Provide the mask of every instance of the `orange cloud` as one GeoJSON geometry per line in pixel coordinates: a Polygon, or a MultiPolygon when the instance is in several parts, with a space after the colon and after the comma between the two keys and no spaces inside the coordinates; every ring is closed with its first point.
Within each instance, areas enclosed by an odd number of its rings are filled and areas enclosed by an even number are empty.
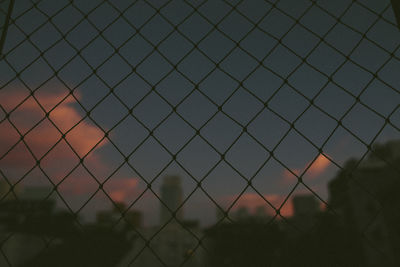
{"type": "Polygon", "coordinates": [[[310,176],[313,177],[313,178],[318,176],[324,172],[330,164],[330,160],[322,154],[319,154],[316,160],[315,160],[307,171],[310,176]]]}
{"type": "MultiPolygon", "coordinates": [[[[49,115],[49,120],[47,118],[26,135],[24,139],[28,146],[36,157],[40,157],[46,153],[65,133],[65,139],[81,158],[85,155],[103,138],[104,134],[102,130],[86,121],[82,121],[82,117],[73,106],[77,102],[70,94],[66,99],[64,94],[48,94],[38,97],[38,102],[48,111],[54,108],[49,115]]],[[[45,117],[45,114],[36,101],[31,97],[10,114],[10,119],[23,134],[33,126],[32,121],[37,122],[45,117]]],[[[13,145],[18,142],[19,136],[15,129],[6,121],[1,124],[0,143],[8,149],[1,150],[2,155],[13,145]]],[[[21,97],[21,93],[6,94],[1,100],[0,104],[8,111],[15,107],[23,97],[21,97]]],[[[20,153],[14,153],[16,157],[5,157],[6,163],[11,164],[23,164],[18,155],[24,154],[21,150],[20,153]]],[[[51,156],[55,159],[65,159],[66,155],[71,155],[71,153],[63,153],[61,152],[51,156]]],[[[103,141],[98,147],[105,144],[103,141]]]]}
{"type": "Polygon", "coordinates": [[[295,169],[291,170],[292,172],[285,168],[282,175],[283,176],[283,180],[285,184],[287,184],[295,180],[297,180],[297,177],[294,175],[300,176],[301,174],[301,169],[295,169]]]}
{"type": "MultiPolygon", "coordinates": [[[[0,167],[6,171],[18,171],[22,174],[34,166],[36,162],[27,148],[28,147],[38,159],[43,158],[39,164],[54,183],[58,183],[69,173],[71,169],[79,163],[79,159],[73,150],[82,158],[89,152],[107,144],[103,131],[87,120],[82,120],[83,116],[76,109],[77,101],[73,96],[60,93],[41,93],[36,96],[38,101],[30,97],[20,105],[27,95],[19,91],[9,93],[0,93],[0,104],[8,113],[17,106],[19,107],[10,113],[10,120],[15,124],[16,128],[24,134],[41,119],[46,118],[23,137],[27,147],[20,141],[20,135],[6,119],[0,125],[0,167]],[[48,119],[45,113],[50,111],[48,119]],[[16,144],[12,151],[7,151],[16,144]],[[65,139],[60,138],[65,134],[65,139]],[[53,147],[58,142],[60,143],[53,147]]],[[[93,193],[98,188],[98,184],[88,172],[80,167],[65,179],[60,186],[60,192],[75,195],[81,195],[93,193]]],[[[112,177],[105,185],[106,192],[116,201],[123,201],[129,199],[138,182],[137,179],[130,178],[112,177]]],[[[105,171],[109,164],[97,154],[91,152],[85,159],[85,166],[94,171],[94,175],[105,171]]]]}
{"type": "Polygon", "coordinates": [[[129,202],[133,200],[138,196],[136,192],[136,189],[138,184],[138,180],[136,179],[111,179],[107,182],[105,190],[110,197],[113,201],[118,202],[129,202]]]}
{"type": "MultiPolygon", "coordinates": [[[[128,202],[134,200],[138,195],[137,191],[138,179],[134,178],[113,177],[107,181],[104,186],[104,191],[113,201],[118,202],[128,202]]],[[[69,177],[61,184],[60,189],[61,193],[66,193],[72,195],[85,195],[89,196],[95,192],[99,187],[98,183],[87,173],[78,173],[80,174],[75,174],[69,177]]]]}
{"type": "Polygon", "coordinates": [[[307,177],[312,179],[316,178],[320,175],[325,172],[325,170],[329,167],[330,163],[330,161],[327,157],[322,154],[319,154],[315,161],[307,163],[305,167],[302,169],[292,169],[291,172],[287,169],[284,170],[282,174],[283,180],[286,184],[298,179],[295,175],[300,176],[305,169],[309,166],[311,166],[307,169],[306,173],[307,177]]]}

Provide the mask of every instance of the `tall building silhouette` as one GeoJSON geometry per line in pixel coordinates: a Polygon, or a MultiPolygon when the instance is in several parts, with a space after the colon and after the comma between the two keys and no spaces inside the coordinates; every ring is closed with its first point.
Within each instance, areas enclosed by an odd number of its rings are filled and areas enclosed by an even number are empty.
{"type": "MultiPolygon", "coordinates": [[[[162,201],[160,215],[160,223],[163,224],[167,221],[172,217],[172,212],[176,212],[176,220],[181,221],[182,221],[183,217],[182,209],[176,210],[182,204],[183,200],[183,192],[181,184],[181,180],[179,176],[166,176],[163,181],[161,188],[161,193],[160,191],[162,201]]],[[[176,221],[174,219],[170,222],[176,221]]]]}
{"type": "Polygon", "coordinates": [[[400,266],[400,255],[394,251],[400,251],[400,233],[399,229],[400,221],[400,197],[398,193],[400,190],[400,183],[398,170],[393,167],[400,165],[400,140],[395,140],[382,144],[377,144],[373,147],[374,153],[371,153],[360,163],[355,159],[347,161],[343,168],[334,179],[329,182],[330,206],[343,217],[344,223],[357,233],[361,233],[370,243],[362,242],[365,258],[369,266],[400,266]]]}

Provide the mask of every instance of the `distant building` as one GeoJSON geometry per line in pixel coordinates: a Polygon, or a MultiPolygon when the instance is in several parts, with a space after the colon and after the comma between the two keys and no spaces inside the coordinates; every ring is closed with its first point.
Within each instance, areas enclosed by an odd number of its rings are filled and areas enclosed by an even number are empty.
{"type": "Polygon", "coordinates": [[[54,195],[52,195],[53,188],[50,186],[28,186],[23,188],[22,193],[20,196],[20,199],[34,201],[41,201],[45,199],[50,199],[52,202],[54,199],[54,195]]]}
{"type": "Polygon", "coordinates": [[[205,252],[201,246],[198,246],[198,238],[202,236],[197,222],[189,221],[191,222],[182,222],[182,225],[178,223],[172,223],[161,229],[160,226],[145,228],[141,231],[141,236],[136,238],[131,250],[129,251],[121,261],[118,266],[129,266],[129,263],[133,262],[132,266],[139,266],[154,267],[163,266],[176,267],[180,266],[185,262],[183,266],[194,267],[201,267],[205,252]],[[146,242],[148,239],[150,242],[146,242]]]}
{"type": "MultiPolygon", "coordinates": [[[[178,221],[183,219],[183,213],[182,208],[178,210],[183,201],[183,191],[181,183],[181,180],[179,176],[166,176],[163,181],[160,192],[161,200],[164,204],[161,204],[160,215],[160,224],[163,224],[171,219],[172,215],[172,212],[177,212],[175,217],[178,221]]],[[[172,222],[176,220],[172,220],[172,222]]]]}
{"type": "Polygon", "coordinates": [[[10,187],[8,183],[7,183],[5,179],[0,179],[0,200],[6,197],[6,196],[9,192],[10,187]]]}
{"type": "Polygon", "coordinates": [[[285,241],[285,235],[276,222],[263,221],[257,220],[255,216],[250,216],[246,219],[225,223],[219,223],[204,230],[206,238],[202,241],[207,250],[203,257],[203,266],[211,267],[228,266],[232,267],[251,266],[282,266],[277,259],[280,255],[279,249],[285,241]]]}
{"type": "Polygon", "coordinates": [[[97,212],[96,217],[96,224],[100,226],[107,227],[115,227],[119,230],[134,231],[138,229],[143,227],[143,219],[142,212],[135,210],[131,210],[125,211],[126,207],[124,203],[116,203],[113,209],[109,210],[104,210],[97,212]]]}
{"type": "Polygon", "coordinates": [[[0,200],[8,200],[15,199],[15,195],[20,196],[22,192],[23,187],[19,184],[16,186],[14,186],[12,190],[10,184],[4,178],[0,178],[0,200]]]}
{"type": "Polygon", "coordinates": [[[400,141],[394,141],[381,145],[375,146],[374,150],[377,154],[370,154],[360,165],[356,166],[357,160],[352,160],[348,161],[343,170],[329,183],[330,200],[329,200],[331,207],[341,215],[345,224],[355,231],[366,237],[363,243],[364,249],[364,255],[369,266],[400,266],[400,257],[398,253],[400,250],[400,194],[400,174],[396,168],[400,165],[400,141]]]}
{"type": "Polygon", "coordinates": [[[230,221],[226,218],[226,214],[225,211],[221,209],[222,208],[216,206],[215,212],[216,216],[217,222],[223,222],[230,221]]]}
{"type": "Polygon", "coordinates": [[[304,216],[312,216],[319,212],[320,210],[319,206],[319,202],[315,197],[314,195],[308,194],[306,195],[298,195],[294,196],[292,200],[293,206],[293,214],[295,217],[304,216]]]}
{"type": "Polygon", "coordinates": [[[320,203],[313,194],[302,194],[300,195],[296,195],[292,198],[293,210],[293,217],[288,218],[296,228],[300,229],[300,232],[291,227],[288,231],[295,235],[309,232],[316,224],[317,220],[317,216],[321,211],[320,207],[320,203]]]}
{"type": "Polygon", "coordinates": [[[197,250],[198,242],[195,236],[200,237],[200,231],[199,233],[198,223],[194,223],[192,222],[182,222],[182,224],[171,224],[166,227],[157,235],[155,237],[151,244],[153,249],[168,266],[180,266],[183,261],[188,261],[187,266],[200,266],[201,256],[200,254],[201,248],[197,250]]]}
{"type": "Polygon", "coordinates": [[[49,196],[52,187],[36,187],[25,187],[22,193],[18,194],[16,199],[7,197],[0,202],[0,226],[7,231],[29,231],[36,231],[32,229],[32,225],[45,218],[47,218],[53,214],[55,209],[55,201],[53,197],[49,196]]]}
{"type": "Polygon", "coordinates": [[[201,236],[198,221],[189,220],[185,220],[183,214],[182,209],[177,210],[183,202],[183,192],[180,176],[168,176],[164,178],[160,191],[161,200],[164,204],[160,203],[160,225],[153,227],[145,227],[139,231],[140,235],[135,240],[132,248],[121,261],[118,266],[127,266],[130,262],[134,261],[133,266],[141,266],[152,267],[165,265],[172,267],[181,266],[184,261],[184,266],[194,267],[201,266],[204,251],[198,244],[198,240],[201,236]],[[171,220],[173,212],[176,212],[176,219],[171,220]]]}
{"type": "Polygon", "coordinates": [[[243,206],[241,207],[239,207],[233,214],[233,219],[238,220],[240,221],[249,219],[250,215],[250,213],[247,207],[243,206]]]}
{"type": "Polygon", "coordinates": [[[133,211],[129,211],[124,214],[124,219],[128,226],[128,228],[143,228],[143,216],[142,212],[135,210],[131,210],[133,211]]]}
{"type": "Polygon", "coordinates": [[[256,222],[256,221],[261,222],[267,222],[271,220],[271,216],[267,213],[267,209],[265,205],[261,205],[256,207],[255,208],[251,213],[248,207],[244,206],[240,207],[236,210],[230,215],[229,219],[224,220],[224,222],[229,222],[231,218],[232,219],[237,222],[249,221],[256,222]]]}
{"type": "MultiPolygon", "coordinates": [[[[10,237],[2,246],[3,251],[7,256],[12,265],[18,266],[38,255],[44,248],[42,237],[49,232],[50,220],[54,214],[55,208],[55,201],[52,197],[45,198],[51,193],[51,187],[24,187],[21,193],[17,193],[17,200],[13,197],[6,197],[0,201],[0,238],[10,237]]],[[[9,190],[8,184],[1,185],[1,193],[8,192],[9,190]]],[[[0,267],[3,263],[0,259],[0,267]]]]}
{"type": "Polygon", "coordinates": [[[268,213],[265,205],[259,205],[261,206],[257,206],[254,213],[254,216],[260,220],[264,220],[265,221],[270,219],[271,217],[268,213]]]}

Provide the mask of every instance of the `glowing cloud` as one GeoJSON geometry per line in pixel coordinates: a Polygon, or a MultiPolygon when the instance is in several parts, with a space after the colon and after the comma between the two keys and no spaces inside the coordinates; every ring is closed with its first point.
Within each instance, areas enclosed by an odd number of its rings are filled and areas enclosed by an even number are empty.
{"type": "Polygon", "coordinates": [[[132,201],[136,196],[137,198],[136,189],[138,184],[138,180],[136,179],[110,179],[107,185],[105,190],[112,200],[116,202],[127,202],[132,201]]]}
{"type": "MultiPolygon", "coordinates": [[[[64,94],[48,94],[38,98],[38,101],[47,111],[53,109],[49,114],[49,118],[47,118],[30,131],[24,138],[27,145],[38,158],[45,153],[61,138],[62,134],[65,134],[65,139],[77,153],[81,157],[88,153],[104,136],[103,131],[97,127],[87,122],[77,111],[73,106],[77,102],[70,94],[66,99],[64,94]]],[[[10,119],[23,134],[33,126],[32,121],[39,121],[46,116],[36,101],[31,97],[18,107],[15,111],[11,113],[10,119]]],[[[1,146],[9,148],[18,141],[19,135],[6,120],[1,124],[0,140],[1,146]]],[[[0,102],[3,107],[9,111],[15,107],[23,97],[21,97],[21,93],[7,94],[0,102]]],[[[16,156],[13,158],[7,157],[3,158],[9,163],[14,164],[16,160],[20,164],[25,163],[18,160],[21,158],[16,156]]],[[[55,159],[65,159],[65,156],[71,154],[61,152],[51,156],[55,159]]],[[[103,142],[96,147],[98,147],[105,144],[103,142]]],[[[2,150],[1,152],[7,152],[2,150]]]]}
{"type": "MultiPolygon", "coordinates": [[[[98,148],[107,144],[103,131],[87,120],[83,120],[83,116],[78,111],[76,107],[77,101],[72,95],[57,93],[42,93],[36,96],[38,101],[30,97],[20,104],[27,96],[20,91],[0,93],[0,105],[8,112],[12,111],[9,119],[15,124],[16,128],[24,134],[29,131],[24,137],[27,147],[20,141],[20,135],[6,119],[0,125],[0,165],[3,170],[14,172],[18,170],[22,174],[37,164],[29,150],[39,159],[42,158],[40,165],[54,183],[58,183],[80,162],[76,154],[81,158],[93,149],[93,152],[98,148]],[[42,121],[31,130],[38,121],[42,121]],[[45,115],[49,112],[48,119],[45,115]],[[65,135],[64,140],[61,136],[65,135]]],[[[72,195],[87,195],[96,191],[99,185],[88,172],[80,167],[65,178],[60,187],[60,192],[72,195]]],[[[112,177],[105,185],[105,190],[114,201],[125,201],[131,197],[139,180],[132,178],[112,177]]],[[[103,172],[108,165],[100,155],[91,152],[85,159],[85,166],[97,172],[103,172]]]]}
{"type": "Polygon", "coordinates": [[[323,173],[327,168],[330,164],[330,160],[322,154],[319,154],[317,158],[312,164],[308,170],[309,175],[312,177],[316,177],[323,173]]]}
{"type": "Polygon", "coordinates": [[[292,169],[291,172],[289,170],[285,169],[282,174],[283,180],[285,184],[289,183],[297,179],[296,174],[298,176],[302,174],[303,170],[304,170],[309,166],[310,166],[307,170],[305,175],[309,178],[313,179],[316,178],[326,171],[330,164],[330,160],[325,156],[323,154],[319,154],[315,161],[311,163],[311,162],[307,163],[305,167],[302,168],[304,169],[292,169]]]}

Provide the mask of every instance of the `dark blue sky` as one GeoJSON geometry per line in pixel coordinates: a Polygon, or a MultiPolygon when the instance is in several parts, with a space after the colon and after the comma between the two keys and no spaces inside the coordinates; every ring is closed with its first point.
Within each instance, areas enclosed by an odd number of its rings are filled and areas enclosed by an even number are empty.
{"type": "MultiPolygon", "coordinates": [[[[264,196],[286,196],[296,184],[296,180],[285,177],[285,169],[302,170],[319,155],[318,148],[340,167],[349,158],[362,156],[366,151],[365,143],[382,142],[399,137],[400,117],[400,60],[400,35],[388,0],[333,1],[322,0],[313,5],[307,0],[255,1],[134,1],[109,1],[75,1],[73,6],[66,1],[42,0],[32,10],[32,1],[17,1],[12,16],[16,21],[10,25],[4,49],[5,59],[0,61],[0,97],[6,99],[17,92],[28,95],[27,85],[39,95],[66,94],[72,88],[80,103],[69,103],[88,125],[110,132],[108,142],[91,152],[101,159],[103,168],[93,167],[93,173],[104,178],[110,176],[128,154],[130,166],[124,164],[110,179],[139,179],[129,202],[147,187],[143,180],[149,181],[167,174],[181,174],[186,196],[196,188],[195,181],[206,177],[202,186],[216,202],[224,206],[242,191],[248,179],[254,176],[253,185],[264,196]],[[263,165],[269,154],[272,149],[276,158],[263,165]],[[224,154],[226,159],[210,172],[221,159],[220,154],[224,154]],[[165,167],[178,151],[176,161],[165,167]],[[387,116],[394,125],[384,125],[387,116]],[[335,130],[339,119],[344,123],[335,130]],[[133,116],[126,116],[131,108],[133,116]],[[50,23],[43,13],[51,17],[50,23]],[[148,138],[150,130],[155,136],[148,138]],[[293,122],[296,130],[290,129],[293,122]],[[161,8],[158,14],[154,8],[161,8]],[[130,154],[140,144],[139,149],[130,154]]],[[[215,206],[199,188],[184,206],[187,217],[200,219],[204,224],[214,220],[215,206]]],[[[339,168],[331,162],[317,175],[305,174],[305,182],[327,201],[326,184],[339,168]]],[[[151,192],[132,207],[144,210],[147,222],[155,224],[159,210],[148,206],[158,204],[151,192]]],[[[91,195],[90,190],[80,194],[66,194],[65,199],[76,211],[91,195]]],[[[109,205],[96,195],[83,210],[83,214],[109,205]]],[[[2,172],[12,180],[18,180],[22,174],[0,161],[2,172]]],[[[2,128],[7,122],[4,113],[9,111],[2,99],[2,128]]],[[[157,193],[162,179],[155,179],[153,189],[157,193]]],[[[300,185],[294,193],[305,193],[306,189],[300,185]]],[[[246,194],[255,193],[249,189],[246,194]]]]}

